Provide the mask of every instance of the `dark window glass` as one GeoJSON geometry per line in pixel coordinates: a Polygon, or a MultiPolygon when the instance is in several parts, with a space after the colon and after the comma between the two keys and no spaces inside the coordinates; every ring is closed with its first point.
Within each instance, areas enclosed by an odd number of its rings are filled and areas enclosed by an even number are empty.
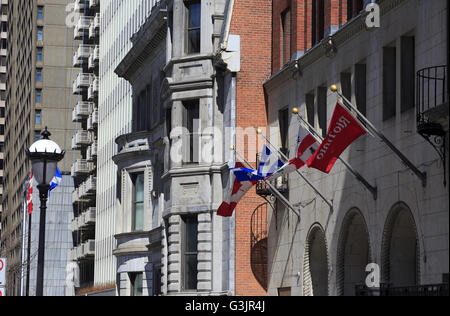
{"type": "Polygon", "coordinates": [[[184,265],[183,273],[184,279],[184,290],[197,290],[197,275],[198,271],[197,267],[198,263],[197,251],[198,237],[198,221],[196,216],[190,216],[184,218],[184,265]]]}
{"type": "Polygon", "coordinates": [[[384,47],[383,50],[383,120],[388,120],[396,115],[396,66],[396,47],[384,47]]]}
{"type": "Polygon", "coordinates": [[[187,10],[187,53],[189,54],[200,53],[200,38],[201,16],[201,5],[200,1],[189,1],[185,2],[187,10]]]}

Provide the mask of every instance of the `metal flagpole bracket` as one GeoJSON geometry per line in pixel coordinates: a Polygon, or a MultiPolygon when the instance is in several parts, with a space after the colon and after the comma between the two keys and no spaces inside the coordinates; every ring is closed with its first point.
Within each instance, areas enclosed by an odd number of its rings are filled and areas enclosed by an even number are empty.
{"type": "Polygon", "coordinates": [[[332,85],[330,88],[331,91],[335,93],[342,98],[344,105],[350,110],[354,110],[357,114],[357,118],[362,121],[366,128],[374,134],[392,150],[394,154],[398,156],[403,163],[405,165],[414,172],[417,177],[421,180],[423,188],[427,186],[427,173],[419,170],[399,149],[390,141],[385,137],[383,133],[378,130],[353,104],[344,96],[339,92],[337,85],[332,85]]]}
{"type": "MultiPolygon", "coordinates": [[[[342,162],[347,169],[354,175],[356,179],[362,183],[370,192],[372,195],[374,200],[377,200],[378,194],[378,189],[376,186],[372,186],[360,173],[355,170],[351,166],[347,161],[340,157],[338,159],[342,162]]],[[[302,117],[299,113],[299,112],[298,108],[294,108],[292,112],[293,112],[294,115],[297,115],[299,122],[304,124],[311,131],[313,135],[312,135],[317,141],[321,143],[324,140],[320,134],[315,130],[313,126],[302,117]]]]}
{"type": "MultiPolygon", "coordinates": [[[[304,181],[321,197],[330,208],[331,212],[333,212],[333,201],[328,200],[308,179],[298,170],[296,170],[297,174],[301,176],[304,181]]],[[[282,152],[271,143],[263,134],[261,130],[258,130],[258,132],[271,147],[276,150],[279,155],[286,161],[289,161],[289,158],[282,152]]]]}
{"type": "MultiPolygon", "coordinates": [[[[287,207],[292,210],[299,219],[300,221],[301,217],[300,214],[300,210],[294,207],[276,188],[273,184],[266,180],[263,181],[268,185],[268,186],[274,195],[276,197],[287,207]]],[[[238,152],[235,148],[234,146],[230,146],[230,150],[234,151],[250,168],[255,169],[245,158],[245,157],[238,152]]]]}

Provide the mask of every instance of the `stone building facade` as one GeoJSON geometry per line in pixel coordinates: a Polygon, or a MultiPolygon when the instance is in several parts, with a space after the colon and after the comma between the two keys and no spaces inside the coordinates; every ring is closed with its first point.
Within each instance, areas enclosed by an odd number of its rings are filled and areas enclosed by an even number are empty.
{"type": "Polygon", "coordinates": [[[289,177],[289,200],[301,209],[301,220],[291,212],[279,206],[269,210],[268,223],[268,295],[355,295],[355,286],[365,284],[367,274],[365,270],[368,264],[375,263],[380,267],[380,282],[395,287],[415,286],[448,282],[448,198],[448,188],[443,184],[448,178],[448,164],[419,133],[418,117],[424,115],[432,122],[440,124],[447,138],[447,143],[437,148],[448,154],[448,88],[440,83],[447,74],[447,52],[448,1],[385,0],[377,2],[381,10],[380,28],[370,28],[366,22],[367,14],[364,10],[369,1],[314,1],[317,6],[313,11],[310,1],[280,1],[283,7],[274,6],[273,19],[273,63],[272,76],[264,84],[268,102],[268,124],[276,130],[268,136],[275,140],[285,133],[292,153],[300,124],[296,116],[288,114],[289,128],[283,131],[280,113],[298,107],[302,116],[324,136],[338,97],[329,90],[330,85],[337,84],[340,91],[414,163],[426,176],[426,185],[378,139],[367,135],[358,140],[342,155],[378,192],[376,199],[339,161],[329,175],[313,169],[301,169],[302,173],[334,204],[332,210],[296,173],[289,177]],[[423,104],[421,96],[431,84],[435,88],[432,97],[437,102],[423,104]],[[422,75],[421,70],[432,67],[433,75],[422,75]],[[353,3],[355,10],[346,8],[347,3],[353,3]]]}

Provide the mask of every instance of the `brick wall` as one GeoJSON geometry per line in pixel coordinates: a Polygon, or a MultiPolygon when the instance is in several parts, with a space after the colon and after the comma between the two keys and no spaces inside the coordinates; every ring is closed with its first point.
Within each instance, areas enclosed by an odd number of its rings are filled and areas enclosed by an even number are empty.
{"type": "MultiPolygon", "coordinates": [[[[237,74],[236,95],[236,126],[242,128],[255,127],[265,127],[267,123],[266,116],[265,97],[262,84],[271,75],[271,63],[272,47],[271,43],[272,25],[271,15],[272,11],[272,0],[239,0],[235,2],[230,34],[241,35],[241,71],[237,74]]],[[[264,200],[258,196],[253,188],[241,201],[236,210],[236,223],[235,232],[236,236],[235,281],[236,295],[255,296],[267,295],[265,291],[253,274],[250,260],[251,256],[250,241],[250,224],[252,213],[264,200]]],[[[245,157],[255,166],[256,153],[250,151],[245,157]]]]}
{"type": "Polygon", "coordinates": [[[350,5],[352,14],[355,15],[363,9],[363,0],[273,0],[273,4],[272,19],[273,23],[272,42],[273,47],[272,64],[272,72],[276,72],[284,66],[285,62],[283,62],[282,36],[283,32],[282,25],[282,15],[285,10],[290,8],[291,12],[291,33],[290,56],[297,52],[303,52],[309,49],[327,33],[331,30],[336,29],[341,25],[346,23],[348,14],[347,5],[350,5]],[[315,41],[313,44],[313,31],[315,34],[315,41]],[[315,17],[312,16],[315,12],[315,17]],[[322,17],[319,15],[323,13],[322,17]]]}

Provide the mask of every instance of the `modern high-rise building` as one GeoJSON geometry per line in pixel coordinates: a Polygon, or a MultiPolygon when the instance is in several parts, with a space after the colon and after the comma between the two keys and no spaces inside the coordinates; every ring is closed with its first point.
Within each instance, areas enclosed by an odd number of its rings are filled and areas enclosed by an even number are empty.
{"type": "MultiPolygon", "coordinates": [[[[72,93],[77,97],[73,106],[72,119],[75,129],[72,141],[72,149],[80,152],[79,159],[74,160],[71,171],[75,186],[72,198],[74,216],[71,226],[72,233],[74,237],[73,249],[70,253],[70,261],[78,266],[77,282],[73,284],[72,292],[77,288],[85,288],[93,285],[94,277],[94,262],[96,246],[95,234],[96,230],[96,200],[97,178],[96,173],[98,145],[97,137],[98,115],[98,102],[99,80],[98,76],[99,62],[100,1],[91,1],[79,0],[72,3],[74,18],[74,26],[71,38],[76,41],[77,45],[74,51],[72,63],[77,75],[73,82],[72,93]]],[[[70,273],[74,271],[69,269],[70,273]]]]}
{"type": "Polygon", "coordinates": [[[66,253],[72,242],[68,226],[71,214],[70,188],[72,184],[70,173],[74,153],[71,149],[70,139],[74,129],[70,125],[73,100],[71,92],[72,80],[72,72],[71,68],[73,40],[68,34],[65,18],[67,1],[63,0],[31,1],[9,1],[7,11],[8,27],[6,67],[7,84],[6,91],[5,151],[4,156],[5,169],[4,174],[3,211],[1,219],[2,228],[0,242],[0,256],[8,258],[7,283],[7,295],[20,295],[20,287],[24,285],[23,268],[30,267],[30,296],[34,293],[35,282],[37,233],[39,221],[39,200],[36,193],[31,231],[26,231],[27,236],[31,234],[31,244],[23,246],[24,229],[27,225],[28,216],[24,216],[24,203],[23,188],[31,169],[26,153],[31,143],[40,138],[41,133],[46,126],[52,135],[51,139],[58,143],[66,152],[65,159],[58,164],[63,177],[61,185],[51,194],[48,202],[46,252],[45,268],[53,273],[47,273],[44,283],[44,295],[63,295],[66,264],[66,253]],[[24,257],[28,246],[32,249],[29,261],[24,257]]]}
{"type": "Polygon", "coordinates": [[[81,123],[74,138],[74,146],[81,152],[82,158],[74,164],[74,179],[77,187],[74,192],[74,203],[75,217],[72,228],[77,241],[71,255],[73,260],[79,264],[79,276],[78,293],[87,293],[97,289],[115,290],[116,272],[116,259],[112,253],[116,246],[115,235],[116,186],[118,178],[116,166],[111,158],[117,152],[115,140],[119,135],[129,132],[131,128],[131,87],[127,81],[118,77],[113,71],[132,46],[131,38],[143,23],[154,5],[154,1],[144,0],[110,1],[92,1],[78,0],[73,3],[75,10],[80,16],[75,25],[75,38],[81,42],[74,56],[74,67],[80,68],[80,78],[74,84],[74,91],[78,96],[78,104],[74,110],[78,113],[74,118],[74,122],[81,123]]]}

